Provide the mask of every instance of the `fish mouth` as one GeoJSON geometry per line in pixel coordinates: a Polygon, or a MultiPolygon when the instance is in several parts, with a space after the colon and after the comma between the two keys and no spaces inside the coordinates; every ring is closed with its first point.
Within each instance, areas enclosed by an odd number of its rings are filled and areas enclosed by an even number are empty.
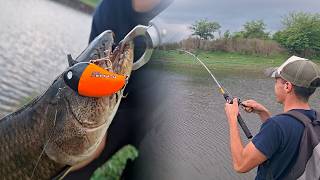
{"type": "MultiPolygon", "coordinates": [[[[125,87],[125,85],[121,90],[112,95],[103,97],[96,98],[92,97],[86,97],[80,96],[69,88],[67,89],[73,92],[70,95],[71,98],[67,97],[66,100],[67,106],[74,119],[80,124],[82,128],[86,129],[86,131],[93,131],[103,127],[106,124],[111,123],[117,108],[116,104],[119,104],[125,87]],[[90,110],[86,110],[86,112],[81,112],[81,110],[74,108],[75,103],[78,104],[90,104],[87,106],[94,106],[90,110]],[[74,96],[78,96],[77,98],[73,99],[74,96]],[[79,102],[72,102],[77,101],[79,102]]],[[[131,73],[133,62],[133,44],[125,45],[124,49],[120,49],[118,45],[112,52],[108,51],[109,54],[107,56],[112,64],[111,67],[112,67],[111,71],[121,75],[125,75],[128,82],[131,73]]],[[[107,65],[102,60],[99,65],[103,67],[107,65]]]]}

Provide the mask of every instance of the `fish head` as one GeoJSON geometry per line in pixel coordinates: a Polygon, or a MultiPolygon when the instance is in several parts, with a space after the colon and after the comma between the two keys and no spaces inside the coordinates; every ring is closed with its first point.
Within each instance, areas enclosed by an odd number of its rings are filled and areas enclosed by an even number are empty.
{"type": "MultiPolygon", "coordinates": [[[[53,85],[53,90],[48,93],[51,97],[48,109],[45,113],[50,121],[47,133],[47,144],[45,147],[45,152],[50,158],[59,163],[70,165],[74,165],[82,162],[90,158],[96,151],[104,136],[116,113],[123,95],[123,89],[109,96],[99,97],[85,97],[80,95],[65,84],[62,75],[57,78],[53,85]]],[[[97,61],[96,64],[103,68],[107,68],[112,72],[130,77],[133,63],[133,44],[131,43],[124,46],[113,49],[113,33],[110,31],[106,31],[99,36],[76,58],[77,62],[89,62],[90,60],[107,59],[107,61],[97,61]]]]}

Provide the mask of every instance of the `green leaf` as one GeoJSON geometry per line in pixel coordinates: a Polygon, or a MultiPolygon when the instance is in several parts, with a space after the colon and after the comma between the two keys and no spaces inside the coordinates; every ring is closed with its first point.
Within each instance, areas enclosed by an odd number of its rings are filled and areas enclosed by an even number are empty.
{"type": "Polygon", "coordinates": [[[137,149],[133,146],[131,145],[127,145],[121,149],[115,154],[103,165],[94,172],[92,178],[91,176],[91,180],[120,180],[122,174],[124,169],[125,169],[127,162],[130,159],[132,161],[138,157],[138,153],[137,149]]]}
{"type": "Polygon", "coordinates": [[[299,12],[293,12],[283,18],[282,22],[284,29],[275,33],[274,38],[277,41],[283,46],[285,47],[293,53],[299,54],[305,57],[308,56],[312,57],[320,55],[320,14],[316,14],[299,12]]]}

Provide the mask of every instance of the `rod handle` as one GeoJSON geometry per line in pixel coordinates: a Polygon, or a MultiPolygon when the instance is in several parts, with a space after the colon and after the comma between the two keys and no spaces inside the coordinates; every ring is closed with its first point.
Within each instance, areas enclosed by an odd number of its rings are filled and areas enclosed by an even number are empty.
{"type": "Polygon", "coordinates": [[[248,139],[251,139],[253,137],[249,129],[242,118],[240,114],[238,114],[237,118],[238,122],[242,129],[248,139]]]}
{"type": "MultiPolygon", "coordinates": [[[[242,118],[240,114],[238,114],[237,119],[240,126],[248,139],[251,139],[253,137],[250,131],[242,118]]],[[[233,98],[227,93],[224,93],[223,95],[226,101],[230,104],[234,103],[233,102],[233,98]]]]}

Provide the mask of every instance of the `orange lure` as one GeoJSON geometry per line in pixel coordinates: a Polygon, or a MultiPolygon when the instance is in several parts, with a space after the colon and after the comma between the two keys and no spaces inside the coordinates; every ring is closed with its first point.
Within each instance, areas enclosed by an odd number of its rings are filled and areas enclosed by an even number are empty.
{"type": "Polygon", "coordinates": [[[114,73],[102,68],[95,64],[91,63],[78,63],[68,69],[63,75],[64,80],[67,85],[72,89],[76,91],[79,95],[83,96],[92,97],[98,97],[109,96],[117,92],[122,89],[125,85],[127,80],[126,76],[114,73]]]}

